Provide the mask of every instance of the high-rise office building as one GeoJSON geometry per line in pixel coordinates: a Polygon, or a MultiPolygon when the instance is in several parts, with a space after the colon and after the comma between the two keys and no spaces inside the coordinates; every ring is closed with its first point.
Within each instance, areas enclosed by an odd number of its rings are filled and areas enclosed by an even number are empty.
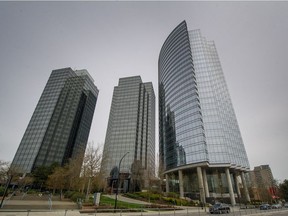
{"type": "Polygon", "coordinates": [[[276,190],[274,178],[271,170],[269,165],[262,165],[254,167],[254,170],[250,171],[251,188],[252,188],[254,193],[254,197],[258,198],[258,200],[267,201],[271,200],[271,198],[275,199],[276,195],[276,190]]]}
{"type": "Polygon", "coordinates": [[[62,68],[64,69],[53,70],[39,100],[12,162],[12,166],[20,173],[29,173],[38,166],[48,166],[55,162],[62,165],[70,158],[78,156],[83,157],[85,151],[99,90],[94,84],[94,81],[86,70],[78,70],[74,71],[70,68],[62,68]]]}
{"type": "MultiPolygon", "coordinates": [[[[152,84],[151,82],[143,83],[140,76],[132,76],[134,77],[120,78],[118,85],[114,89],[105,141],[103,153],[103,157],[101,167],[101,171],[105,178],[109,178],[112,170],[116,167],[120,170],[120,175],[128,174],[133,182],[137,181],[132,177],[138,175],[134,173],[141,170],[142,180],[144,180],[142,187],[145,187],[150,182],[144,181],[155,176],[155,96],[152,84]]],[[[121,183],[120,183],[121,187],[125,191],[129,188],[121,183]]]]}
{"type": "Polygon", "coordinates": [[[164,43],[160,52],[158,65],[159,87],[159,144],[160,166],[166,177],[166,190],[179,191],[181,197],[188,196],[199,199],[203,202],[212,197],[230,197],[231,204],[235,204],[235,194],[241,196],[239,187],[242,186],[246,199],[250,200],[246,184],[246,174],[249,169],[249,163],[229,94],[220,62],[214,42],[206,40],[198,30],[189,31],[185,20],[173,30],[164,43]]]}
{"type": "Polygon", "coordinates": [[[259,165],[261,166],[256,166],[253,171],[251,171],[255,176],[255,183],[256,183],[258,187],[263,187],[268,188],[274,186],[274,180],[272,172],[269,165],[259,165]]]}

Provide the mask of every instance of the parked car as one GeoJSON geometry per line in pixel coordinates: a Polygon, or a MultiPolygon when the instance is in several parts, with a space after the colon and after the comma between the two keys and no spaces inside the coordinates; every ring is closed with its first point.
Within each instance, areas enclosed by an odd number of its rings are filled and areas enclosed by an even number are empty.
{"type": "Polygon", "coordinates": [[[280,204],[274,204],[270,207],[273,209],[278,209],[282,208],[282,205],[280,204]]]}
{"type": "Polygon", "coordinates": [[[284,206],[284,208],[288,208],[288,203],[285,203],[284,206]]]}
{"type": "Polygon", "coordinates": [[[227,204],[221,203],[217,203],[215,204],[211,207],[209,209],[210,214],[217,214],[228,213],[230,212],[230,208],[227,204]]]}
{"type": "Polygon", "coordinates": [[[271,206],[268,204],[263,204],[261,205],[260,206],[260,210],[266,210],[271,209],[271,206]]]}

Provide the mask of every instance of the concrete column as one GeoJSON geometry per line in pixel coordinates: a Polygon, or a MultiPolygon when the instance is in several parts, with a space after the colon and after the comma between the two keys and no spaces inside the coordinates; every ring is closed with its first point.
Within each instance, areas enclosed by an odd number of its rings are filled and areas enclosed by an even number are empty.
{"type": "Polygon", "coordinates": [[[167,193],[171,192],[169,190],[169,175],[167,174],[165,174],[166,180],[166,193],[167,193]]]}
{"type": "Polygon", "coordinates": [[[234,207],[235,203],[236,205],[235,198],[232,185],[230,174],[229,168],[225,168],[226,177],[227,179],[229,192],[230,196],[231,203],[234,207]]]}
{"type": "Polygon", "coordinates": [[[235,173],[233,176],[234,176],[234,180],[236,187],[237,195],[240,200],[241,197],[241,193],[239,185],[238,176],[239,175],[235,173]]]}
{"type": "Polygon", "coordinates": [[[211,196],[209,194],[209,189],[207,179],[206,169],[203,169],[203,181],[204,185],[205,195],[206,198],[211,196]]]}
{"type": "Polygon", "coordinates": [[[184,194],[183,179],[183,175],[182,170],[178,170],[179,182],[179,188],[180,194],[180,198],[184,198],[184,194]]]}
{"type": "Polygon", "coordinates": [[[200,195],[200,200],[202,203],[206,203],[205,195],[204,190],[203,180],[202,171],[201,167],[197,167],[197,172],[198,180],[200,195]]]}
{"type": "Polygon", "coordinates": [[[241,172],[241,178],[244,190],[246,201],[250,202],[251,200],[250,199],[249,192],[247,187],[246,180],[244,174],[244,172],[241,172]]]}

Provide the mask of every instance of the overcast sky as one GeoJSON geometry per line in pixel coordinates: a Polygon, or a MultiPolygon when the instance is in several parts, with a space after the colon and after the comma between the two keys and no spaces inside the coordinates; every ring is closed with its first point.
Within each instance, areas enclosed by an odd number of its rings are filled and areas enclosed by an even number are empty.
{"type": "MultiPolygon", "coordinates": [[[[215,42],[234,107],[251,167],[267,164],[271,167],[274,178],[281,180],[288,179],[287,161],[288,157],[288,70],[288,2],[118,2],[0,2],[0,160],[12,161],[19,144],[38,101],[52,70],[67,67],[74,69],[87,69],[93,78],[100,91],[91,129],[89,139],[95,145],[103,145],[105,137],[113,90],[121,77],[140,75],[143,82],[153,81],[155,93],[158,99],[157,66],[159,51],[167,36],[181,21],[186,20],[189,29],[201,29],[202,35],[215,42]]],[[[155,143],[158,149],[158,135],[155,143]]]]}

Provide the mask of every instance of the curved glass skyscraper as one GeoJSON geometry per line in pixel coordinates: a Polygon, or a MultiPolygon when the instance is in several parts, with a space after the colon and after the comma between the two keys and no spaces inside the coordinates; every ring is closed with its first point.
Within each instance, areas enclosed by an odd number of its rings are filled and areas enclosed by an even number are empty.
{"type": "Polygon", "coordinates": [[[159,131],[160,153],[160,166],[166,175],[166,190],[180,191],[180,196],[190,196],[194,198],[200,197],[202,202],[206,202],[206,199],[221,197],[225,194],[229,195],[231,203],[235,205],[235,194],[241,198],[239,182],[241,181],[246,200],[250,200],[247,190],[244,173],[249,170],[249,163],[229,94],[228,90],[214,43],[205,39],[198,30],[188,31],[186,22],[184,21],[173,30],[164,43],[160,52],[158,65],[159,85],[159,131]]]}

